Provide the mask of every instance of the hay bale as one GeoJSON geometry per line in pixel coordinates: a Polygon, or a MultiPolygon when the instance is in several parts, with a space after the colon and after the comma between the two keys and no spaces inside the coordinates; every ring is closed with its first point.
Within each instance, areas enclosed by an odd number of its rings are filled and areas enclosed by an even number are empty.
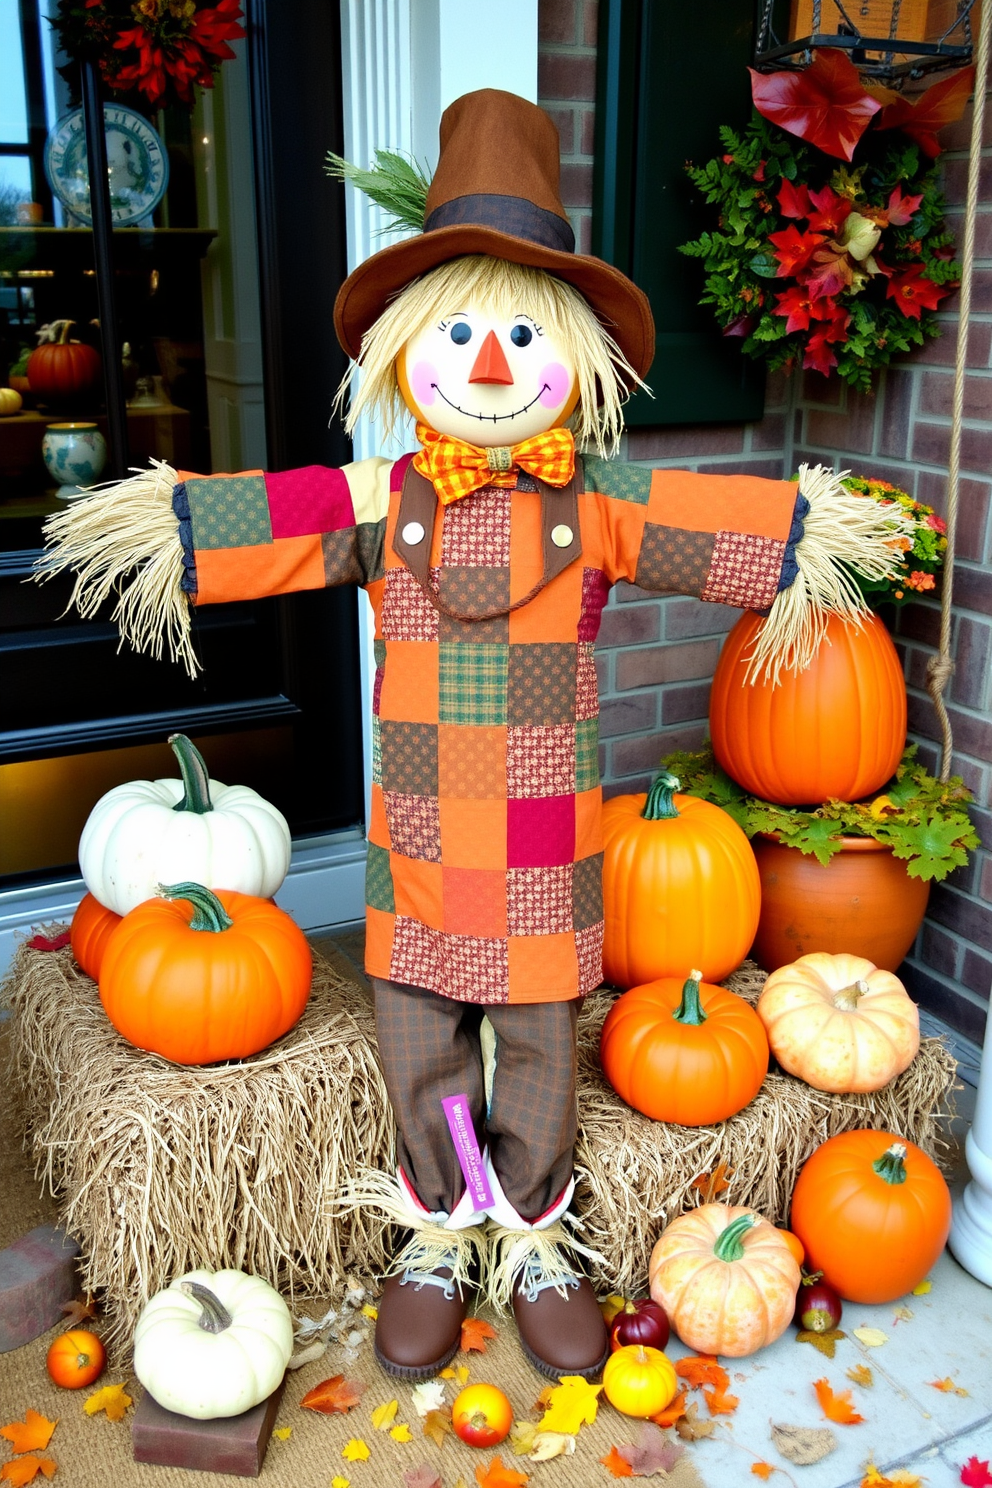
{"type": "MultiPolygon", "coordinates": [[[[653,1121],[628,1107],[604,1080],[598,1057],[600,1029],[617,993],[602,990],[586,999],[579,1018],[578,1135],[574,1209],[581,1218],[582,1238],[605,1258],[593,1275],[598,1288],[628,1296],[644,1290],[651,1250],[666,1222],[701,1200],[693,1180],[724,1163],[734,1172],[722,1201],[752,1207],[777,1224],[786,1224],[792,1191],[802,1164],[823,1141],[841,1131],[864,1128],[893,1131],[910,1139],[938,1162],[947,1146],[938,1125],[955,1080],[956,1062],[940,1038],[923,1038],[917,1057],[903,1075],[875,1094],[832,1095],[820,1092],[775,1067],[752,1102],[735,1116],[716,1126],[693,1128],[653,1121]]],[[[754,1006],[767,974],[750,961],[724,983],[754,1006]]]]}
{"type": "Polygon", "coordinates": [[[239,1268],[263,1276],[292,1301],[334,1295],[348,1275],[368,1278],[385,1268],[392,1238],[377,1218],[362,1211],[332,1222],[327,1210],[341,1183],[362,1162],[393,1167],[393,1122],[375,1051],[374,1022],[370,1001],[315,955],[312,994],[300,1023],[279,1041],[252,1059],[202,1068],[183,1067],[134,1048],[116,1033],[102,1009],[95,984],[75,965],[69,950],[46,952],[20,947],[3,992],[11,1010],[11,1074],[20,1084],[38,1175],[61,1201],[60,1223],[82,1243],[81,1284],[102,1299],[107,1326],[102,1335],[112,1359],[125,1359],[136,1319],[146,1300],[181,1273],[198,1266],[239,1268]]]}

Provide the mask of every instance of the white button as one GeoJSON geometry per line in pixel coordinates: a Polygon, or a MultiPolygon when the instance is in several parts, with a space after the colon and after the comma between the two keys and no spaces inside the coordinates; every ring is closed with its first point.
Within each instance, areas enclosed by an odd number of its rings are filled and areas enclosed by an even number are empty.
{"type": "Polygon", "coordinates": [[[551,540],[558,548],[565,548],[571,545],[574,535],[572,529],[563,523],[554,527],[551,533],[551,540]]]}
{"type": "Polygon", "coordinates": [[[425,527],[419,522],[413,521],[404,525],[401,535],[403,542],[411,546],[417,545],[424,539],[425,533],[425,527]]]}

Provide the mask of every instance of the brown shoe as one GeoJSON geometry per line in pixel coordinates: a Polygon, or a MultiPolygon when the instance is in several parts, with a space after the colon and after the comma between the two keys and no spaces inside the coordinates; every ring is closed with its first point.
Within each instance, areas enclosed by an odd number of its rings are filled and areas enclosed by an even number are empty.
{"type": "Polygon", "coordinates": [[[591,1379],[602,1371],[610,1352],[608,1331],[590,1282],[578,1271],[568,1252],[595,1255],[566,1233],[561,1225],[555,1224],[542,1230],[511,1231],[500,1226],[489,1231],[490,1246],[487,1262],[486,1287],[488,1300],[499,1309],[512,1304],[524,1353],[537,1370],[550,1379],[572,1374],[591,1379]]]}
{"type": "Polygon", "coordinates": [[[378,1307],[375,1335],[375,1355],[385,1371],[395,1377],[413,1381],[431,1378],[448,1364],[459,1349],[462,1324],[475,1290],[469,1276],[477,1264],[481,1232],[476,1226],[449,1232],[436,1225],[423,1225],[417,1228],[395,1261],[394,1274],[387,1279],[378,1307]]]}

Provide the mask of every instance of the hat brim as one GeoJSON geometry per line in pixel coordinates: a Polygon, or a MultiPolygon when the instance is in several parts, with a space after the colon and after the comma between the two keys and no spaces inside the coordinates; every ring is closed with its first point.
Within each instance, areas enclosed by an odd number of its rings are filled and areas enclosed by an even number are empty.
{"type": "Polygon", "coordinates": [[[545,270],[572,285],[586,298],[639,377],[645,378],[655,353],[655,328],[648,297],[618,269],[595,257],[558,251],[485,226],[458,224],[428,232],[381,249],[356,268],[341,287],[335,302],[334,325],[340,343],[351,359],[358,360],[363,335],[375,323],[391,299],[417,277],[454,258],[474,254],[482,254],[545,270]]]}

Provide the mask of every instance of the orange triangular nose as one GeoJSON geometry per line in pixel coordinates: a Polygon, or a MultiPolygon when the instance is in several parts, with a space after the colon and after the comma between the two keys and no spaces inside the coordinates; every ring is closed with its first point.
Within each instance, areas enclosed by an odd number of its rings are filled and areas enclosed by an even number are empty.
{"type": "Polygon", "coordinates": [[[478,383],[512,385],[514,380],[504,353],[495,332],[491,330],[484,341],[477,356],[469,378],[469,383],[478,383]]]}

